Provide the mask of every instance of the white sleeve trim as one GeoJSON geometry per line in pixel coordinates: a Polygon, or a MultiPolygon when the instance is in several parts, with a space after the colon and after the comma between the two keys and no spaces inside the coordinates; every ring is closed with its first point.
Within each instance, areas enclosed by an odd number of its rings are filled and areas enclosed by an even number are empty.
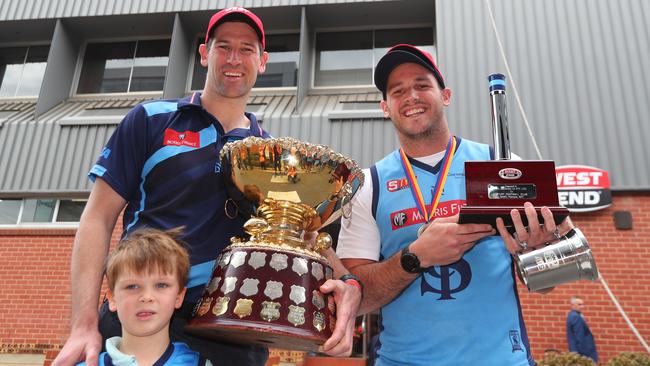
{"type": "Polygon", "coordinates": [[[380,234],[375,220],[372,214],[373,184],[369,168],[362,170],[365,176],[364,184],[358,191],[351,201],[352,207],[350,218],[346,219],[344,216],[341,220],[341,227],[337,247],[337,255],[341,258],[351,258],[366,259],[378,261],[380,256],[380,234]]]}

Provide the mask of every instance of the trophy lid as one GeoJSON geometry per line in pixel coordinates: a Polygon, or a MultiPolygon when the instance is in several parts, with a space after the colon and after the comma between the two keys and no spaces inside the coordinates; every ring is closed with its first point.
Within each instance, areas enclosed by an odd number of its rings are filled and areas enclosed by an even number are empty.
{"type": "Polygon", "coordinates": [[[363,184],[364,176],[355,161],[332,150],[328,146],[313,144],[288,137],[266,139],[257,137],[249,137],[242,140],[227,143],[221,151],[221,165],[228,184],[233,184],[247,200],[257,206],[269,198],[279,201],[285,201],[307,205],[315,209],[320,217],[320,228],[336,220],[342,213],[346,215],[349,211],[351,198],[363,184]]]}

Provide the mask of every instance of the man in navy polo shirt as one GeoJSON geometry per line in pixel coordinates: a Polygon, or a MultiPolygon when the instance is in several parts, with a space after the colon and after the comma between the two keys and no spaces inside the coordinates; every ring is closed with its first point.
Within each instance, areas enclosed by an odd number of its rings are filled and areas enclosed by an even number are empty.
{"type": "MultiPolygon", "coordinates": [[[[176,315],[171,325],[171,340],[184,342],[217,365],[264,365],[269,351],[263,347],[224,344],[193,337],[182,332],[190,311],[210,277],[214,262],[220,251],[229,244],[230,237],[242,234],[243,219],[234,215],[226,215],[224,208],[228,195],[221,174],[219,152],[227,142],[251,136],[268,137],[253,114],[245,113],[247,99],[259,73],[263,73],[268,59],[262,21],[247,9],[236,7],[223,10],[213,15],[207,28],[205,44],[200,45],[201,65],[208,68],[204,90],[179,100],[164,100],[147,102],[139,105],[129,112],[112,135],[88,175],[95,183],[81,218],[73,249],[71,271],[72,302],[71,335],[53,365],[68,365],[84,360],[88,366],[95,366],[104,340],[120,329],[118,319],[103,306],[98,316],[97,306],[103,274],[103,266],[116,220],[123,210],[124,235],[142,226],[163,229],[185,226],[183,239],[190,247],[191,268],[187,286],[185,310],[176,315]]],[[[334,291],[338,309],[338,320],[333,336],[324,344],[324,352],[333,355],[349,354],[351,347],[351,328],[360,300],[360,291],[354,286],[338,280],[325,283],[325,291],[334,291]]]]}

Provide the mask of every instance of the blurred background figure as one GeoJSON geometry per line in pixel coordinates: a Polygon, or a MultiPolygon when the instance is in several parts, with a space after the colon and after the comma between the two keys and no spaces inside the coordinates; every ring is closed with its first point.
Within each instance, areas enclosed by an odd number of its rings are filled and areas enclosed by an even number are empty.
{"type": "Polygon", "coordinates": [[[584,306],[584,300],[578,296],[573,296],[571,299],[571,308],[572,308],[567,317],[566,325],[567,331],[567,339],[570,352],[575,352],[579,354],[590,358],[594,360],[594,362],[598,363],[598,356],[593,335],[588,326],[583,314],[584,306]]]}

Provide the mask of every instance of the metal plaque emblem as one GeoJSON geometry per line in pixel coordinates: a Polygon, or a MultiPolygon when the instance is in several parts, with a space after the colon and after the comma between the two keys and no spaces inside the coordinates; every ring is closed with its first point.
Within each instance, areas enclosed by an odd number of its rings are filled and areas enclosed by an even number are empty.
{"type": "Polygon", "coordinates": [[[230,298],[228,297],[221,297],[217,298],[212,309],[212,311],[215,316],[219,316],[224,314],[227,311],[230,298]]]}
{"type": "Polygon", "coordinates": [[[289,313],[287,319],[289,322],[295,326],[298,326],[304,324],[305,320],[304,313],[305,313],[305,309],[299,306],[294,305],[290,305],[289,308],[289,313]]]}
{"type": "Polygon", "coordinates": [[[320,263],[316,262],[312,262],[312,266],[311,273],[318,281],[322,280],[324,276],[323,270],[323,266],[320,263]]]}
{"type": "Polygon", "coordinates": [[[219,260],[219,266],[222,268],[226,267],[229,264],[232,252],[227,252],[226,253],[222,253],[219,260]]]}
{"type": "Polygon", "coordinates": [[[322,312],[315,311],[313,314],[313,325],[320,333],[324,328],[325,330],[325,316],[322,312]]]}
{"type": "Polygon", "coordinates": [[[304,302],[305,302],[306,298],[305,292],[305,288],[296,285],[292,285],[291,287],[290,298],[294,303],[298,305],[304,302]]]}
{"type": "Polygon", "coordinates": [[[298,257],[294,258],[293,257],[293,261],[292,270],[300,276],[301,276],[308,272],[308,264],[306,259],[302,258],[296,258],[298,257]]]}
{"type": "Polygon", "coordinates": [[[219,284],[221,280],[221,277],[219,276],[212,278],[206,287],[206,290],[208,294],[212,294],[218,287],[219,284]]]}
{"type": "Polygon", "coordinates": [[[312,303],[317,309],[322,310],[325,306],[325,302],[323,294],[318,291],[319,290],[314,290],[312,293],[312,303]]]}
{"type": "Polygon", "coordinates": [[[277,302],[264,301],[262,304],[262,309],[260,313],[260,317],[264,320],[269,322],[277,320],[280,316],[280,312],[279,307],[280,309],[281,304],[277,302]]]}
{"type": "Polygon", "coordinates": [[[239,316],[239,318],[243,318],[249,316],[252,312],[252,310],[253,300],[249,299],[243,299],[243,298],[237,300],[235,308],[233,311],[235,314],[239,316]]]}
{"type": "Polygon", "coordinates": [[[521,178],[523,175],[522,171],[516,168],[506,168],[499,170],[498,174],[502,179],[509,180],[515,180],[521,178]]]}
{"type": "Polygon", "coordinates": [[[270,262],[270,266],[278,272],[288,267],[287,260],[288,258],[286,254],[278,253],[274,253],[271,258],[270,262]]]}
{"type": "Polygon", "coordinates": [[[266,258],[267,254],[264,252],[252,252],[249,260],[248,263],[252,268],[257,269],[264,266],[266,263],[266,258]]]}
{"type": "Polygon", "coordinates": [[[239,251],[237,252],[232,254],[230,261],[230,263],[233,267],[237,268],[243,264],[245,263],[245,258],[247,254],[247,252],[243,251],[239,251]]]}
{"type": "Polygon", "coordinates": [[[332,279],[333,277],[333,273],[331,268],[327,266],[325,269],[325,278],[328,279],[332,279]]]}
{"type": "Polygon", "coordinates": [[[273,281],[271,280],[267,282],[264,292],[265,295],[272,300],[274,300],[282,296],[283,292],[282,290],[283,284],[283,283],[277,281],[273,281]]]}
{"type": "Polygon", "coordinates": [[[487,188],[488,194],[488,199],[495,199],[499,200],[506,199],[514,199],[518,200],[523,199],[529,199],[531,200],[537,198],[537,192],[536,185],[531,183],[532,184],[488,184],[487,188]]]}
{"type": "Polygon", "coordinates": [[[227,294],[231,292],[235,289],[236,281],[237,283],[237,278],[235,277],[226,277],[224,280],[223,284],[221,287],[221,291],[223,294],[227,294]]]}
{"type": "Polygon", "coordinates": [[[258,287],[260,280],[256,279],[247,278],[243,280],[243,283],[240,289],[240,293],[248,297],[252,296],[258,293],[258,287]]]}
{"type": "Polygon", "coordinates": [[[202,316],[208,312],[210,308],[213,298],[211,297],[207,297],[203,298],[199,307],[197,311],[197,316],[202,316]]]}

